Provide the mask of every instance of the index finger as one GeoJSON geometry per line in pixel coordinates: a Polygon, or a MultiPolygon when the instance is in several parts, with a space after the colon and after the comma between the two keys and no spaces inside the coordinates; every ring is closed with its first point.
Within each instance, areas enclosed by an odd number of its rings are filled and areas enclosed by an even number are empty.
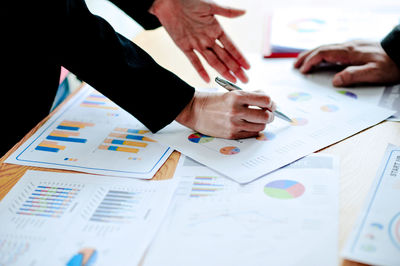
{"type": "Polygon", "coordinates": [[[271,110],[274,107],[273,102],[269,96],[263,93],[259,93],[240,91],[235,91],[240,94],[237,100],[238,103],[242,105],[255,106],[259,107],[259,108],[271,110]]]}
{"type": "Polygon", "coordinates": [[[294,64],[295,69],[296,68],[300,68],[302,65],[305,59],[309,54],[315,50],[315,49],[311,50],[310,50],[302,52],[298,55],[294,64]]]}
{"type": "Polygon", "coordinates": [[[348,53],[344,50],[339,47],[337,48],[333,46],[331,48],[330,46],[328,47],[319,48],[313,51],[305,58],[302,66],[299,70],[303,73],[306,73],[310,71],[313,67],[323,62],[334,63],[344,63],[344,64],[348,63],[348,53]]]}
{"type": "Polygon", "coordinates": [[[248,69],[250,68],[250,65],[242,54],[225,33],[223,30],[222,33],[218,39],[221,43],[226,51],[230,54],[232,55],[232,56],[243,68],[248,69]]]}

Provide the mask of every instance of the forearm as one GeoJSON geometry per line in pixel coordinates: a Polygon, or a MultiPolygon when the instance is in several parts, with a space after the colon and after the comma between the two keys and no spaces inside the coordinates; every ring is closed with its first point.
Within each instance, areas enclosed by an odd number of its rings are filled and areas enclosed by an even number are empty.
{"type": "Polygon", "coordinates": [[[154,1],[155,0],[109,0],[113,3],[126,13],[146,29],[154,29],[160,27],[161,25],[157,17],[153,15],[148,12],[154,1]]]}
{"type": "Polygon", "coordinates": [[[72,72],[101,92],[133,115],[154,132],[171,123],[191,100],[194,94],[194,89],[170,72],[161,67],[146,53],[133,43],[117,33],[113,29],[105,20],[90,13],[82,1],[76,0],[68,0],[68,5],[64,12],[62,28],[68,36],[72,36],[76,38],[68,38],[62,45],[60,57],[60,63],[72,72]]]}

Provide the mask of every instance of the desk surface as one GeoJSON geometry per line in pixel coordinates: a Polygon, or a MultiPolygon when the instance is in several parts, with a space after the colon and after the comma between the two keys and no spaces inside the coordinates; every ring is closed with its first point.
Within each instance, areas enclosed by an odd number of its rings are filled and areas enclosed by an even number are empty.
{"type": "MultiPolygon", "coordinates": [[[[355,221],[373,180],[387,145],[389,143],[400,145],[400,123],[390,122],[383,122],[377,125],[348,138],[322,150],[319,152],[333,154],[339,156],[341,161],[340,178],[340,205],[339,228],[339,252],[342,249],[355,221]]],[[[188,83],[194,86],[207,87],[213,86],[203,82],[178,48],[177,49],[163,28],[152,31],[145,31],[139,34],[133,41],[147,51],[159,64],[175,73],[188,83]]],[[[3,161],[17,148],[18,144],[3,157],[0,160],[0,199],[2,199],[28,169],[68,172],[61,170],[52,170],[35,167],[20,166],[16,165],[4,164],[3,161]]],[[[179,156],[179,152],[174,152],[164,165],[157,173],[154,178],[157,179],[167,178],[173,175],[179,156]]],[[[22,143],[34,133],[47,119],[45,119],[23,138],[19,144],[22,143]]],[[[340,260],[340,265],[363,265],[353,262],[340,260]]],[[[211,77],[216,76],[216,73],[204,64],[211,77]]]]}

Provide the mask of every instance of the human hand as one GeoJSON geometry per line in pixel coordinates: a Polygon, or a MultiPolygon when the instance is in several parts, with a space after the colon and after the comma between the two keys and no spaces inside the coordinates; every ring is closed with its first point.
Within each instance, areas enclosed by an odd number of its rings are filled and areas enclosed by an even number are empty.
{"type": "Polygon", "coordinates": [[[273,110],[276,111],[276,104],[266,94],[259,92],[246,92],[237,90],[221,94],[213,93],[196,92],[192,100],[178,116],[176,121],[196,131],[206,135],[230,139],[235,139],[253,137],[258,136],[259,132],[263,131],[268,123],[272,122],[274,118],[273,110]]]}
{"type": "Polygon", "coordinates": [[[335,75],[333,79],[333,85],[339,87],[353,85],[363,83],[376,83],[374,84],[392,83],[400,81],[400,69],[390,58],[383,49],[379,43],[360,41],[351,41],[340,44],[333,44],[321,46],[315,49],[301,53],[298,57],[294,66],[299,69],[302,73],[308,73],[313,70],[318,68],[319,64],[324,62],[347,66],[345,69],[335,75]]]}
{"type": "Polygon", "coordinates": [[[201,77],[208,83],[210,79],[199,58],[195,51],[201,54],[205,59],[218,73],[231,82],[236,82],[236,77],[247,83],[248,79],[243,70],[251,68],[249,64],[241,53],[226,34],[214,15],[219,15],[231,18],[237,17],[244,14],[246,11],[230,8],[221,7],[217,5],[210,0],[155,0],[149,11],[156,16],[169,34],[177,46],[183,51],[201,77]]]}

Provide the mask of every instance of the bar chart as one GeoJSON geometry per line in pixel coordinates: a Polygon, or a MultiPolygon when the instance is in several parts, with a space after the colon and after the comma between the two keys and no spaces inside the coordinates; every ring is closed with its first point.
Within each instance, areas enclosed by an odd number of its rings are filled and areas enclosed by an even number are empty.
{"type": "Polygon", "coordinates": [[[191,198],[207,197],[215,195],[218,191],[220,191],[224,189],[224,184],[220,181],[218,177],[212,176],[196,176],[194,179],[190,195],[191,198]]]}
{"type": "Polygon", "coordinates": [[[40,151],[53,152],[57,153],[61,150],[65,150],[66,146],[64,145],[60,145],[58,141],[65,143],[86,143],[88,139],[80,137],[80,131],[86,127],[92,127],[96,125],[92,123],[73,121],[68,120],[64,120],[57,125],[55,129],[51,131],[49,135],[46,136],[46,140],[44,140],[34,149],[40,151]]]}
{"type": "Polygon", "coordinates": [[[119,107],[106,97],[98,92],[96,91],[91,92],[80,105],[82,107],[93,108],[104,109],[113,110],[117,110],[120,108],[119,107]]]}
{"type": "Polygon", "coordinates": [[[138,153],[142,149],[147,148],[148,144],[156,141],[144,135],[150,132],[147,130],[135,129],[116,127],[113,132],[112,131],[99,147],[100,150],[116,151],[123,152],[134,153],[138,153]]]}
{"type": "Polygon", "coordinates": [[[109,190],[95,210],[90,219],[90,221],[96,222],[109,223],[127,223],[136,218],[137,216],[137,210],[141,197],[140,192],[127,191],[115,190],[109,190]]]}
{"type": "Polygon", "coordinates": [[[71,204],[76,197],[80,191],[80,188],[74,188],[63,186],[59,186],[37,185],[26,199],[22,203],[16,211],[16,214],[21,215],[38,216],[43,217],[56,218],[60,218],[71,205],[71,204]]]}
{"type": "Polygon", "coordinates": [[[42,167],[80,171],[97,174],[151,179],[173,151],[170,147],[163,146],[153,139],[153,135],[140,121],[89,86],[85,86],[62,108],[52,117],[8,159],[14,163],[42,167]],[[107,108],[112,107],[116,110],[111,110],[107,108]]]}

